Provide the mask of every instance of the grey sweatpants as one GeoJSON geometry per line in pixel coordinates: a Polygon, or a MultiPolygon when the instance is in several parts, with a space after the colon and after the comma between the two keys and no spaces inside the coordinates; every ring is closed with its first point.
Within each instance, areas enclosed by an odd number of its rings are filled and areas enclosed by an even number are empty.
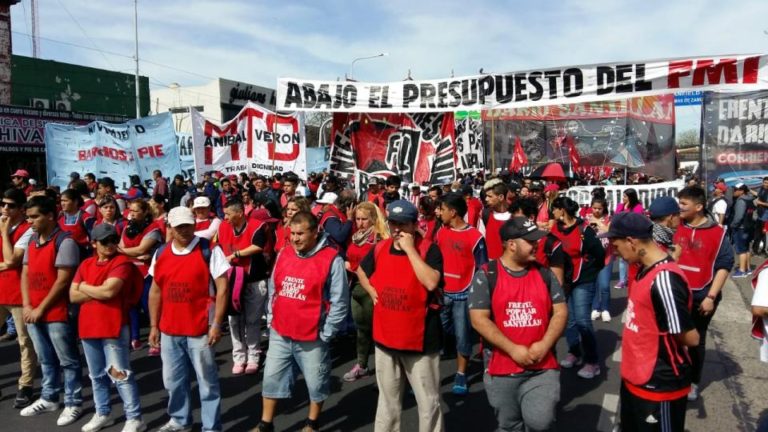
{"type": "Polygon", "coordinates": [[[489,403],[493,408],[497,418],[499,431],[526,431],[530,432],[547,431],[553,428],[555,417],[555,410],[560,398],[559,370],[548,370],[532,376],[491,376],[486,372],[483,379],[489,403]]]}

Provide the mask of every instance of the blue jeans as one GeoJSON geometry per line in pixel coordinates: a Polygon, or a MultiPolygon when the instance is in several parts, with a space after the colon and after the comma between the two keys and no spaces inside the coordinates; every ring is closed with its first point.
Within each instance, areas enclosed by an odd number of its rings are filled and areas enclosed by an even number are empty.
{"type": "Polygon", "coordinates": [[[751,233],[747,230],[743,228],[736,228],[732,230],[732,235],[734,250],[737,255],[742,254],[749,252],[749,245],[751,238],[751,233]]]}
{"type": "Polygon", "coordinates": [[[141,411],[138,387],[133,373],[130,369],[130,338],[128,326],[123,326],[119,338],[115,339],[81,339],[92,385],[95,409],[98,414],[107,415],[111,413],[110,396],[110,381],[114,383],[123,402],[125,414],[127,419],[141,418],[141,411]],[[115,373],[122,372],[127,376],[122,379],[117,379],[110,374],[110,369],[114,369],[115,373]]]}
{"type": "Polygon", "coordinates": [[[622,258],[618,258],[619,264],[619,282],[627,283],[628,275],[628,266],[627,262],[623,259],[622,258]]]}
{"type": "Polygon", "coordinates": [[[576,285],[570,293],[567,300],[568,312],[568,321],[565,333],[570,353],[578,357],[582,356],[582,346],[584,353],[584,359],[586,363],[597,363],[598,359],[595,334],[590,316],[593,299],[595,295],[596,286],[595,282],[588,282],[576,285]]]}
{"type": "Polygon", "coordinates": [[[221,402],[218,372],[218,367],[215,361],[214,351],[208,344],[208,334],[198,337],[174,336],[161,333],[161,348],[162,372],[164,385],[169,394],[167,413],[180,426],[188,427],[192,426],[191,405],[191,383],[189,366],[191,365],[197,378],[201,404],[202,431],[222,431],[220,418],[221,402]]]}
{"type": "Polygon", "coordinates": [[[466,298],[460,300],[452,297],[449,293],[443,297],[443,306],[441,310],[441,320],[443,328],[447,334],[455,335],[456,341],[456,349],[458,353],[465,357],[470,357],[472,353],[472,346],[471,339],[472,329],[469,318],[468,307],[468,303],[466,298]]]}
{"type": "Polygon", "coordinates": [[[132,307],[129,312],[130,324],[130,340],[140,340],[140,318],[139,313],[141,308],[147,316],[149,316],[148,301],[148,296],[153,280],[152,276],[147,276],[144,280],[144,285],[141,298],[139,304],[132,307]]]}
{"type": "Polygon", "coordinates": [[[6,319],[7,328],[6,332],[10,335],[17,335],[17,333],[14,320],[12,315],[10,313],[6,319]]]}
{"type": "Polygon", "coordinates": [[[262,396],[272,399],[285,399],[291,397],[295,378],[294,367],[296,365],[303,375],[308,388],[309,397],[312,402],[321,402],[328,398],[330,391],[330,383],[331,361],[328,343],[321,340],[306,342],[295,341],[281,336],[275,331],[271,329],[264,372],[262,396]]]}
{"type": "Polygon", "coordinates": [[[610,307],[610,292],[611,294],[610,284],[614,260],[615,259],[611,259],[598,274],[596,282],[597,287],[596,294],[592,303],[592,310],[603,311],[608,311],[610,307]]]}
{"type": "Polygon", "coordinates": [[[81,370],[80,360],[74,336],[70,327],[66,322],[50,322],[46,323],[27,324],[28,331],[38,357],[42,372],[41,393],[41,398],[47,401],[58,403],[62,388],[61,381],[61,369],[63,369],[64,387],[64,406],[81,406],[83,401],[82,395],[81,370]]]}

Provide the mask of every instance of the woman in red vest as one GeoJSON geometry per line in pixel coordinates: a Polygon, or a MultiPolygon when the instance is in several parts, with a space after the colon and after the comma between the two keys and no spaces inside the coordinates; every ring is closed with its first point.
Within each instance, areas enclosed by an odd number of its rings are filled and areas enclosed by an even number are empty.
{"type": "Polygon", "coordinates": [[[152,217],[164,240],[167,241],[169,236],[167,230],[167,204],[164,195],[155,194],[149,201],[152,217]]]}
{"type": "Polygon", "coordinates": [[[355,223],[355,230],[348,245],[345,264],[349,279],[353,287],[352,292],[352,314],[357,332],[356,343],[357,361],[350,371],[343,375],[343,380],[351,382],[368,375],[368,360],[373,348],[372,329],[373,304],[369,295],[358,281],[355,273],[361,261],[373,248],[378,241],[389,238],[389,232],[382,213],[374,202],[362,202],[356,206],[354,211],[355,223]]]}
{"type": "Polygon", "coordinates": [[[195,235],[208,240],[212,240],[215,236],[221,224],[222,220],[219,218],[212,212],[210,199],[206,196],[200,196],[195,198],[192,205],[192,209],[195,216],[195,235]]]}
{"type": "MultiPolygon", "coordinates": [[[[610,282],[613,265],[613,253],[610,244],[607,239],[601,239],[601,243],[606,251],[603,268],[598,275],[597,280],[597,291],[592,306],[591,320],[595,320],[599,318],[604,322],[610,322],[611,316],[609,311],[610,301],[610,282]]],[[[607,230],[610,222],[610,216],[608,213],[607,202],[602,195],[597,195],[592,200],[588,215],[585,220],[597,232],[602,232],[607,230]]]]}
{"type": "MultiPolygon", "coordinates": [[[[618,204],[614,213],[631,212],[642,214],[646,213],[643,206],[639,201],[639,198],[637,192],[634,188],[627,188],[622,194],[621,203],[618,204]]],[[[619,259],[619,281],[616,286],[617,289],[626,288],[628,283],[628,267],[626,261],[620,258],[619,259]]]]}
{"type": "Polygon", "coordinates": [[[572,273],[569,280],[563,281],[566,288],[569,314],[566,335],[569,347],[568,355],[560,362],[561,367],[568,368],[584,363],[578,374],[582,378],[591,379],[600,374],[597,343],[590,315],[593,300],[595,295],[597,275],[604,265],[605,250],[597,237],[594,229],[577,216],[579,209],[578,203],[567,197],[559,197],[553,201],[552,208],[555,221],[551,231],[562,243],[563,250],[570,258],[572,265],[572,273]]]}
{"type": "Polygon", "coordinates": [[[126,225],[126,221],[120,216],[118,204],[112,196],[106,196],[99,204],[99,213],[101,217],[94,225],[93,229],[102,224],[108,224],[114,226],[119,236],[121,235],[126,225]]]}
{"type": "Polygon", "coordinates": [[[67,189],[61,193],[60,203],[61,205],[61,212],[58,219],[59,226],[62,230],[70,233],[72,239],[78,244],[81,254],[81,259],[90,255],[89,226],[93,221],[81,208],[84,202],[78,192],[73,189],[67,189]]]}
{"type": "Polygon", "coordinates": [[[442,225],[437,217],[437,213],[439,210],[439,202],[428,196],[420,198],[418,207],[419,213],[419,218],[417,232],[425,239],[433,242],[437,231],[442,225]]]}
{"type": "Polygon", "coordinates": [[[138,431],[147,429],[142,420],[138,386],[130,367],[130,337],[128,311],[132,299],[142,288],[143,280],[127,256],[118,254],[117,245],[120,238],[114,226],[107,223],[96,226],[92,232],[94,256],[85,260],[80,266],[73,280],[69,292],[70,302],[81,305],[79,316],[79,332],[91,379],[96,412],[90,421],[83,426],[83,430],[96,431],[112,423],[110,400],[110,385],[113,381],[122,400],[126,418],[125,431],[138,431]]]}
{"type": "Polygon", "coordinates": [[[307,198],[299,196],[294,196],[288,200],[283,212],[284,214],[283,221],[277,225],[275,234],[276,236],[275,251],[279,253],[284,248],[290,245],[290,221],[297,212],[311,211],[311,204],[307,198]]]}
{"type": "MultiPolygon", "coordinates": [[[[144,291],[141,297],[141,304],[146,314],[148,311],[148,292],[152,279],[147,277],[149,264],[153,252],[163,241],[162,234],[152,219],[150,205],[144,199],[136,199],[129,204],[129,223],[123,232],[119,246],[119,252],[132,259],[134,264],[145,278],[145,284],[144,291]]],[[[131,309],[130,313],[131,327],[131,345],[134,350],[142,349],[143,345],[139,336],[139,310],[138,306],[131,309]]],[[[150,354],[159,356],[159,350],[151,350],[150,354]]]]}

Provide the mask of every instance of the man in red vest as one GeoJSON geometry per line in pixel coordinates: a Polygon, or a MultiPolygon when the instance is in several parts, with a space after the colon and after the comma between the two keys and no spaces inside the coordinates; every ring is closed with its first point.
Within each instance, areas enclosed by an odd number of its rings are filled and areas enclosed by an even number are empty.
{"type": "Polygon", "coordinates": [[[478,229],[484,234],[488,251],[488,259],[497,259],[503,254],[503,246],[499,234],[499,229],[511,216],[508,210],[509,206],[506,199],[508,189],[506,185],[502,183],[495,183],[490,187],[485,189],[487,208],[482,211],[481,217],[478,223],[478,229]]]}
{"type": "Polygon", "coordinates": [[[283,178],[282,187],[283,193],[280,197],[280,202],[281,208],[285,208],[288,202],[292,197],[296,195],[296,191],[299,184],[299,177],[292,173],[287,173],[283,178]]]}
{"type": "Polygon", "coordinates": [[[706,349],[706,337],[709,324],[722,297],[721,291],[734,264],[734,254],[730,244],[725,239],[725,229],[705,213],[706,199],[705,191],[701,187],[693,186],[682,189],[678,194],[681,223],[678,227],[673,238],[673,243],[680,248],[677,264],[684,272],[693,295],[692,318],[700,337],[698,345],[690,350],[693,367],[691,392],[688,400],[693,401],[699,397],[698,386],[701,379],[706,349]]]}
{"type": "Polygon", "coordinates": [[[472,353],[471,329],[467,300],[471,283],[476,270],[487,262],[487,254],[482,234],[464,220],[467,210],[467,203],[461,193],[450,193],[443,196],[440,206],[440,218],[443,225],[437,233],[436,241],[444,260],[444,277],[445,281],[443,305],[441,312],[441,319],[444,330],[455,337],[457,358],[457,369],[452,390],[456,395],[467,395],[468,389],[465,373],[472,353]]]}
{"type": "Polygon", "coordinates": [[[568,312],[562,287],[551,271],[535,263],[535,254],[540,239],[546,235],[534,222],[523,216],[515,216],[502,226],[500,235],[505,249],[501,258],[488,263],[486,272],[476,272],[469,298],[470,317],[473,327],[484,339],[486,370],[484,382],[489,401],[496,414],[499,430],[549,430],[554,423],[556,407],[560,397],[559,366],[553,350],[554,346],[566,327],[568,312]]]}
{"type": "Polygon", "coordinates": [[[297,365],[307,384],[310,401],[307,420],[303,431],[319,431],[319,417],[323,404],[330,392],[330,372],[332,368],[330,353],[330,342],[344,323],[348,311],[349,291],[343,260],[329,243],[327,235],[319,233],[317,220],[310,212],[302,211],[294,215],[290,223],[292,247],[284,248],[276,259],[274,269],[268,283],[269,295],[267,306],[267,318],[271,325],[270,344],[265,364],[263,388],[263,404],[261,420],[253,431],[260,432],[270,432],[274,430],[273,421],[278,400],[290,398],[295,374],[293,370],[297,365]]]}
{"type": "Polygon", "coordinates": [[[159,431],[164,432],[186,431],[192,429],[190,365],[197,377],[201,406],[202,429],[208,431],[222,430],[220,418],[220,388],[214,346],[221,338],[221,326],[225,318],[228,298],[227,272],[231,268],[219,246],[212,247],[208,241],[195,236],[195,218],[191,210],[185,207],[175,207],[168,214],[169,231],[173,240],[155,252],[148,273],[154,278],[149,294],[150,329],[149,342],[152,347],[159,348],[161,353],[163,383],[169,395],[167,412],[171,418],[159,431]]]}
{"type": "Polygon", "coordinates": [[[33,233],[25,219],[24,205],[27,200],[24,192],[18,189],[8,189],[3,193],[0,221],[0,235],[2,246],[0,250],[0,322],[4,322],[9,314],[13,317],[17,332],[17,339],[20,349],[20,363],[21,375],[18,382],[18,392],[14,402],[14,407],[18,409],[24,408],[32,403],[32,389],[37,362],[37,357],[25,323],[23,318],[21,289],[20,287],[23,256],[28,246],[30,237],[33,233]]]}
{"type": "Polygon", "coordinates": [[[406,377],[412,388],[417,402],[419,417],[419,431],[441,431],[443,427],[443,416],[440,405],[439,353],[442,339],[438,296],[443,283],[443,260],[438,246],[416,234],[418,215],[416,207],[406,200],[394,200],[387,208],[391,238],[379,242],[362,261],[357,272],[361,284],[373,299],[373,338],[376,345],[375,351],[376,373],[379,394],[374,431],[379,432],[399,430],[402,407],[402,399],[406,377]]]}
{"type": "Polygon", "coordinates": [[[626,431],[660,430],[665,431],[684,431],[687,398],[691,385],[692,365],[687,348],[699,345],[699,334],[690,313],[692,298],[684,272],[672,258],[653,239],[653,223],[645,216],[637,213],[623,212],[615,214],[611,221],[609,231],[600,236],[609,238],[616,253],[629,263],[641,266],[629,294],[621,350],[621,428],[626,431]]]}
{"type": "MultiPolygon", "coordinates": [[[[241,285],[239,296],[236,300],[240,305],[240,309],[231,313],[229,317],[229,323],[231,331],[233,366],[232,371],[233,375],[254,374],[259,370],[261,351],[261,318],[264,313],[264,306],[267,290],[268,267],[263,252],[267,243],[266,224],[262,221],[245,217],[243,202],[233,198],[224,207],[225,221],[222,222],[218,230],[218,241],[229,263],[233,266],[242,268],[244,279],[241,285]]],[[[234,286],[232,296],[237,296],[236,290],[234,286]]]]}
{"type": "Polygon", "coordinates": [[[68,290],[79,262],[79,250],[75,241],[59,228],[56,218],[56,204],[50,197],[31,197],[25,205],[27,220],[34,232],[24,256],[21,277],[21,290],[23,305],[23,316],[40,362],[42,374],[41,398],[21,411],[21,416],[32,416],[57,410],[59,406],[60,382],[60,369],[63,369],[64,385],[64,408],[57,421],[57,425],[64,426],[75,422],[82,414],[82,401],[81,364],[72,329],[68,322],[68,290]]]}

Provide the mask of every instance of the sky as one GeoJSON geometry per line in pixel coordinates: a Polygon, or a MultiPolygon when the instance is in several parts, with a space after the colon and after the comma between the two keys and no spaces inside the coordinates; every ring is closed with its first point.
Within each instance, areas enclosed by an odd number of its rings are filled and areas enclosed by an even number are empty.
{"type": "MultiPolygon", "coordinates": [[[[191,87],[221,77],[274,88],[278,77],[333,79],[350,74],[359,81],[400,81],[410,72],[414,79],[433,79],[476,74],[481,67],[486,72],[504,72],[558,66],[705,55],[765,52],[768,46],[764,17],[768,15],[768,1],[757,0],[734,2],[712,1],[656,1],[630,2],[580,0],[576,1],[404,0],[370,1],[335,0],[313,1],[138,0],[140,73],[149,77],[151,89],[165,87],[172,83],[191,87]],[[351,70],[352,60],[385,52],[388,56],[358,61],[351,70]]],[[[130,73],[134,70],[133,0],[38,0],[41,58],[130,73]]],[[[24,0],[12,8],[13,53],[31,56],[31,0],[24,0]]]]}

